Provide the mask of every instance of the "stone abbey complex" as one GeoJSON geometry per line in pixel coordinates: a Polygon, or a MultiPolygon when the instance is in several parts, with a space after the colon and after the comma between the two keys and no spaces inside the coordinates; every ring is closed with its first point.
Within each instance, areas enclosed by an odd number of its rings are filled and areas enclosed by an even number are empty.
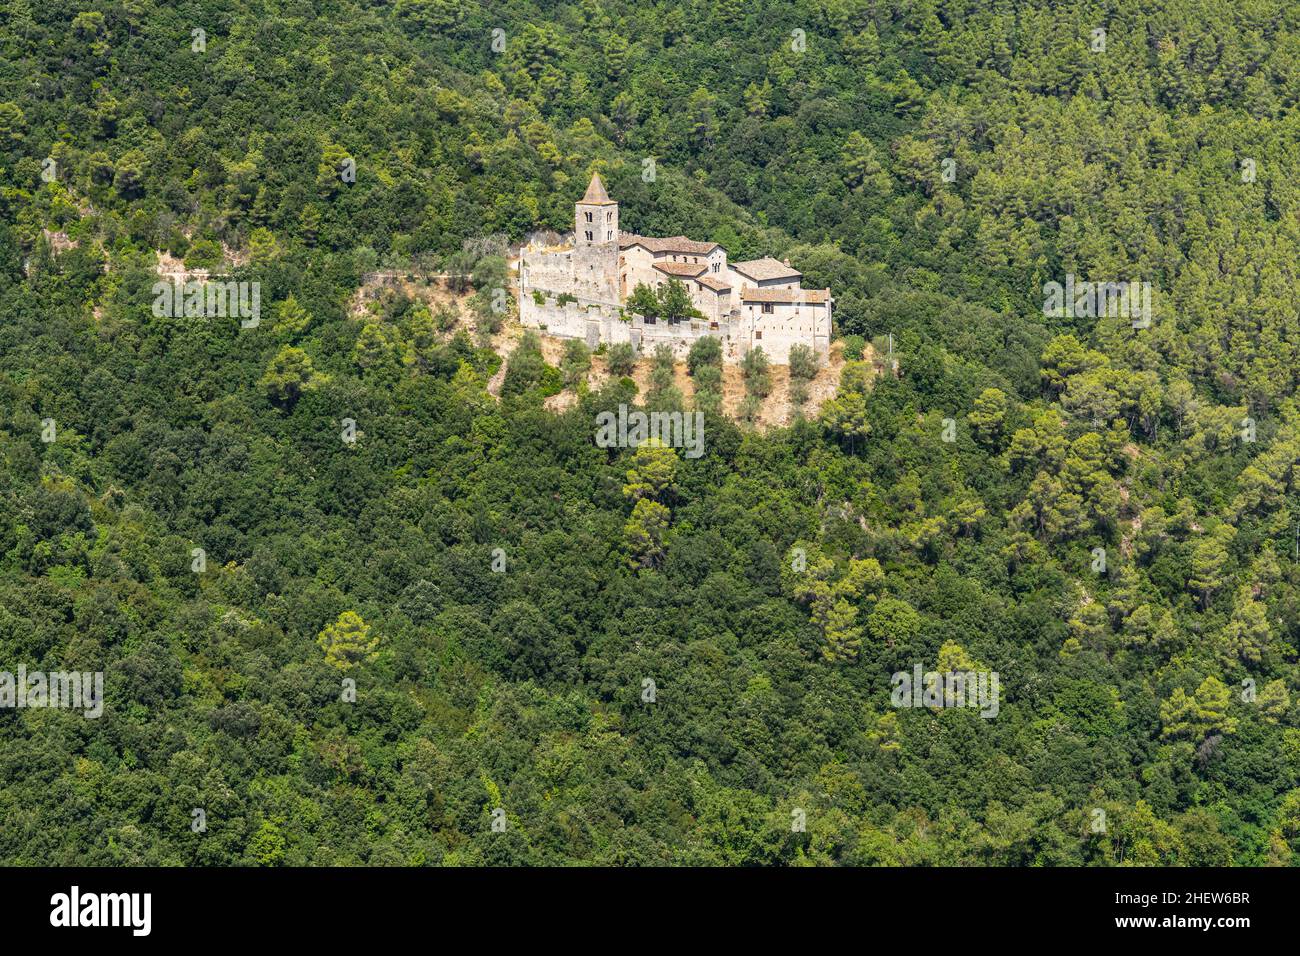
{"type": "Polygon", "coordinates": [[[721,338],[724,360],[738,362],[753,348],[761,348],[770,360],[784,365],[793,345],[807,345],[824,362],[829,350],[832,324],[832,300],[829,289],[803,289],[801,274],[788,263],[769,258],[729,264],[726,250],[717,243],[692,240],[685,237],[651,238],[619,231],[619,205],[609,197],[599,175],[594,173],[584,196],[575,205],[575,231],[571,244],[552,247],[528,246],[520,253],[519,270],[521,323],[556,336],[585,339],[589,346],[630,341],[640,353],[665,342],[683,357],[696,339],[710,335],[721,338]],[[681,283],[700,316],[677,319],[633,312],[627,301],[639,284],[658,292],[674,280],[681,283]]]}

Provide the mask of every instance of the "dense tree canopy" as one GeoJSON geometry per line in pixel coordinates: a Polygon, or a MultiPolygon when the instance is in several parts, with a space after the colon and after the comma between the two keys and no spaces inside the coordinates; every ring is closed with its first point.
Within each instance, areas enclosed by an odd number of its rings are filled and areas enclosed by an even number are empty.
{"type": "MultiPolygon", "coordinates": [[[[0,667],[104,672],[104,716],[54,709],[0,709],[0,861],[12,864],[1300,864],[1300,571],[1297,567],[1300,175],[1300,12],[1271,4],[923,0],[259,2],[7,1],[0,77],[0,667]],[[834,292],[838,333],[855,337],[839,390],[816,417],[764,434],[722,415],[716,356],[694,355],[706,422],[705,454],[596,447],[594,417],[640,398],[630,377],[578,389],[591,357],[573,349],[557,369],[526,336],[502,365],[490,337],[508,316],[503,245],[572,225],[572,203],[595,168],[620,200],[623,229],[721,241],[734,259],[779,255],[834,292]],[[261,285],[261,324],[153,311],[158,256],[261,285]],[[998,672],[1000,712],[891,705],[891,675],[916,666],[998,672]],[[1044,309],[1044,285],[1066,278],[1151,283],[1151,322],[1044,309]],[[357,308],[357,287],[374,271],[450,271],[480,335],[456,327],[455,312],[398,295],[357,308]],[[899,362],[873,378],[863,342],[899,362]],[[567,386],[577,391],[566,411],[542,405],[567,386]]],[[[770,370],[752,359],[744,373],[753,396],[770,387],[770,370]]],[[[655,403],[682,403],[667,379],[655,403]]]]}

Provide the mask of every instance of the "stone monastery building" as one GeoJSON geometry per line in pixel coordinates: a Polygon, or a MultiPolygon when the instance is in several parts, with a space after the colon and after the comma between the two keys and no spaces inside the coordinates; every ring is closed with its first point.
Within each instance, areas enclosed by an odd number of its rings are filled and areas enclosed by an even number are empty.
{"type": "Polygon", "coordinates": [[[750,349],[761,347],[772,362],[786,364],[792,345],[807,344],[823,362],[829,351],[833,303],[829,289],[802,289],[801,274],[786,261],[769,258],[729,264],[726,250],[717,243],[691,240],[685,237],[653,238],[620,232],[618,204],[610,199],[598,174],[594,174],[583,198],[575,204],[575,231],[572,244],[547,248],[531,246],[522,250],[519,265],[521,323],[553,335],[583,339],[593,348],[601,343],[632,342],[639,354],[666,342],[683,358],[695,340],[708,334],[721,338],[724,361],[739,362],[750,349]],[[656,290],[672,279],[682,282],[703,319],[675,321],[633,315],[622,306],[640,282],[656,290]]]}

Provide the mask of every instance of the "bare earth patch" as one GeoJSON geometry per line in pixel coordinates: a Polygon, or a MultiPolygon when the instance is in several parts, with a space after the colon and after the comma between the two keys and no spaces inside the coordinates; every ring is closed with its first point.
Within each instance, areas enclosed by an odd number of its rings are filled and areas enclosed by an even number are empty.
{"type": "Polygon", "coordinates": [[[77,240],[71,239],[66,232],[43,229],[42,232],[49,245],[52,252],[56,255],[68,250],[76,248],[79,244],[77,240]]]}

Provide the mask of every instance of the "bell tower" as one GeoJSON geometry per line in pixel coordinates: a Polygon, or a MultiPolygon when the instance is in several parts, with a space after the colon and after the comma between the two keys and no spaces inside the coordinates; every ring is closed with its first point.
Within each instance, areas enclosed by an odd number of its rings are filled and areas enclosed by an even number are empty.
{"type": "Polygon", "coordinates": [[[618,302],[619,211],[617,203],[611,200],[598,173],[594,172],[583,198],[575,204],[574,260],[575,280],[596,299],[613,304],[618,302]]]}

